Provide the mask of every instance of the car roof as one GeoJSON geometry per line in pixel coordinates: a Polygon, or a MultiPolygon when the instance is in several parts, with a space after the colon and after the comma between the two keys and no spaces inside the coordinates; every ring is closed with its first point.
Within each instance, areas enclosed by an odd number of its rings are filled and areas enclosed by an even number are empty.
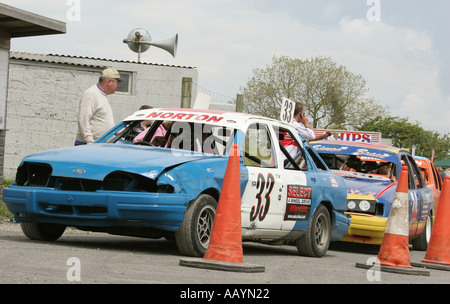
{"type": "Polygon", "coordinates": [[[367,143],[355,142],[339,140],[321,140],[323,141],[312,142],[311,144],[316,151],[320,154],[334,154],[351,155],[364,156],[376,158],[390,162],[399,164],[400,160],[400,153],[410,153],[406,150],[395,147],[376,143],[367,143]]]}
{"type": "Polygon", "coordinates": [[[414,157],[419,168],[428,168],[433,166],[434,165],[429,158],[421,156],[414,156],[414,157]]]}
{"type": "Polygon", "coordinates": [[[188,122],[206,123],[214,125],[240,129],[250,121],[253,120],[258,121],[262,121],[279,124],[289,128],[291,124],[287,124],[278,120],[256,115],[236,112],[205,110],[182,108],[154,108],[152,109],[140,110],[127,117],[122,121],[147,120],[181,121],[188,122]]]}
{"type": "Polygon", "coordinates": [[[399,154],[402,151],[408,152],[407,150],[392,146],[382,144],[378,143],[371,143],[355,142],[351,141],[335,140],[323,140],[321,141],[315,141],[310,143],[313,145],[317,144],[328,145],[349,146],[353,147],[357,147],[375,149],[383,151],[388,152],[399,154]]]}

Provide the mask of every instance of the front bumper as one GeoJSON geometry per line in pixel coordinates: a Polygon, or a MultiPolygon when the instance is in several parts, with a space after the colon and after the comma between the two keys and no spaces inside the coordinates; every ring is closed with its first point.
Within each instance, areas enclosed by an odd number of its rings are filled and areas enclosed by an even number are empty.
{"type": "Polygon", "coordinates": [[[385,233],[387,218],[370,215],[355,213],[345,213],[351,216],[351,222],[350,227],[348,231],[340,241],[361,243],[379,245],[381,244],[385,233]]]}
{"type": "Polygon", "coordinates": [[[341,239],[348,231],[351,224],[351,221],[349,216],[339,211],[333,210],[332,223],[333,227],[332,232],[332,241],[337,241],[341,239]]]}
{"type": "Polygon", "coordinates": [[[9,211],[14,214],[15,219],[20,222],[38,222],[62,224],[69,226],[115,227],[119,226],[142,227],[150,227],[170,231],[176,231],[182,223],[190,199],[186,194],[163,193],[133,192],[107,191],[85,192],[56,190],[52,188],[40,187],[27,187],[11,185],[3,190],[3,199],[9,211]]]}

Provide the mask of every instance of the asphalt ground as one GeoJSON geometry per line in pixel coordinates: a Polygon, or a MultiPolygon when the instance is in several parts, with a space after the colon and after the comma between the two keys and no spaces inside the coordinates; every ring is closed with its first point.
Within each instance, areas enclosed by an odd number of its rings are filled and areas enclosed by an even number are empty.
{"type": "MultiPolygon", "coordinates": [[[[428,275],[406,275],[356,267],[356,263],[367,264],[377,256],[380,247],[345,243],[334,243],[323,258],[313,258],[298,256],[295,246],[273,246],[254,243],[243,243],[244,264],[250,264],[264,266],[264,271],[259,273],[248,273],[214,270],[180,266],[180,261],[186,258],[178,252],[175,242],[163,239],[146,239],[80,231],[69,227],[57,242],[45,242],[33,241],[24,236],[18,224],[2,220],[0,224],[0,284],[145,284],[154,288],[175,288],[176,292],[170,295],[177,297],[188,286],[200,292],[202,287],[220,289],[229,286],[256,284],[262,288],[281,288],[284,294],[284,288],[290,284],[366,284],[370,285],[393,284],[450,284],[450,271],[427,269],[428,275]]],[[[410,249],[410,262],[419,262],[424,258],[425,252],[410,249]]]]}

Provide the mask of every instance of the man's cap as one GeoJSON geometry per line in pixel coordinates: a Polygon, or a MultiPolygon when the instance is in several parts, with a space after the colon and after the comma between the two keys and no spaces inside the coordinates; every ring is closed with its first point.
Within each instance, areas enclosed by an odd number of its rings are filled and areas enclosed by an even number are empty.
{"type": "Polygon", "coordinates": [[[106,68],[108,69],[103,70],[101,76],[102,77],[107,78],[116,79],[120,82],[124,82],[126,80],[122,78],[121,79],[120,75],[117,70],[110,68],[106,68]]]}

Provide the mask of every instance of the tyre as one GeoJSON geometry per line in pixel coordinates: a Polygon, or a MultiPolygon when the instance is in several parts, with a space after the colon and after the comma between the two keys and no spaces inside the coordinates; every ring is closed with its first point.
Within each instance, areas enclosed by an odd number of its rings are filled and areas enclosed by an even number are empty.
{"type": "Polygon", "coordinates": [[[205,194],[201,194],[190,204],[187,211],[183,222],[178,231],[175,232],[175,240],[178,248],[183,255],[198,257],[203,257],[208,247],[217,206],[217,201],[212,196],[205,194]]]}
{"type": "Polygon", "coordinates": [[[420,236],[412,240],[411,243],[412,245],[414,250],[422,251],[426,251],[428,247],[429,241],[431,236],[432,222],[432,217],[430,213],[427,218],[427,219],[424,230],[420,236]]]}
{"type": "Polygon", "coordinates": [[[310,222],[306,231],[300,238],[296,240],[296,244],[299,255],[307,256],[312,257],[321,257],[325,255],[328,249],[331,239],[331,220],[329,212],[327,208],[323,205],[319,205],[316,210],[310,222]]]}
{"type": "Polygon", "coordinates": [[[58,239],[64,232],[66,228],[65,225],[45,223],[28,222],[24,222],[20,224],[23,232],[28,238],[32,240],[47,241],[54,241],[58,239]]]}

